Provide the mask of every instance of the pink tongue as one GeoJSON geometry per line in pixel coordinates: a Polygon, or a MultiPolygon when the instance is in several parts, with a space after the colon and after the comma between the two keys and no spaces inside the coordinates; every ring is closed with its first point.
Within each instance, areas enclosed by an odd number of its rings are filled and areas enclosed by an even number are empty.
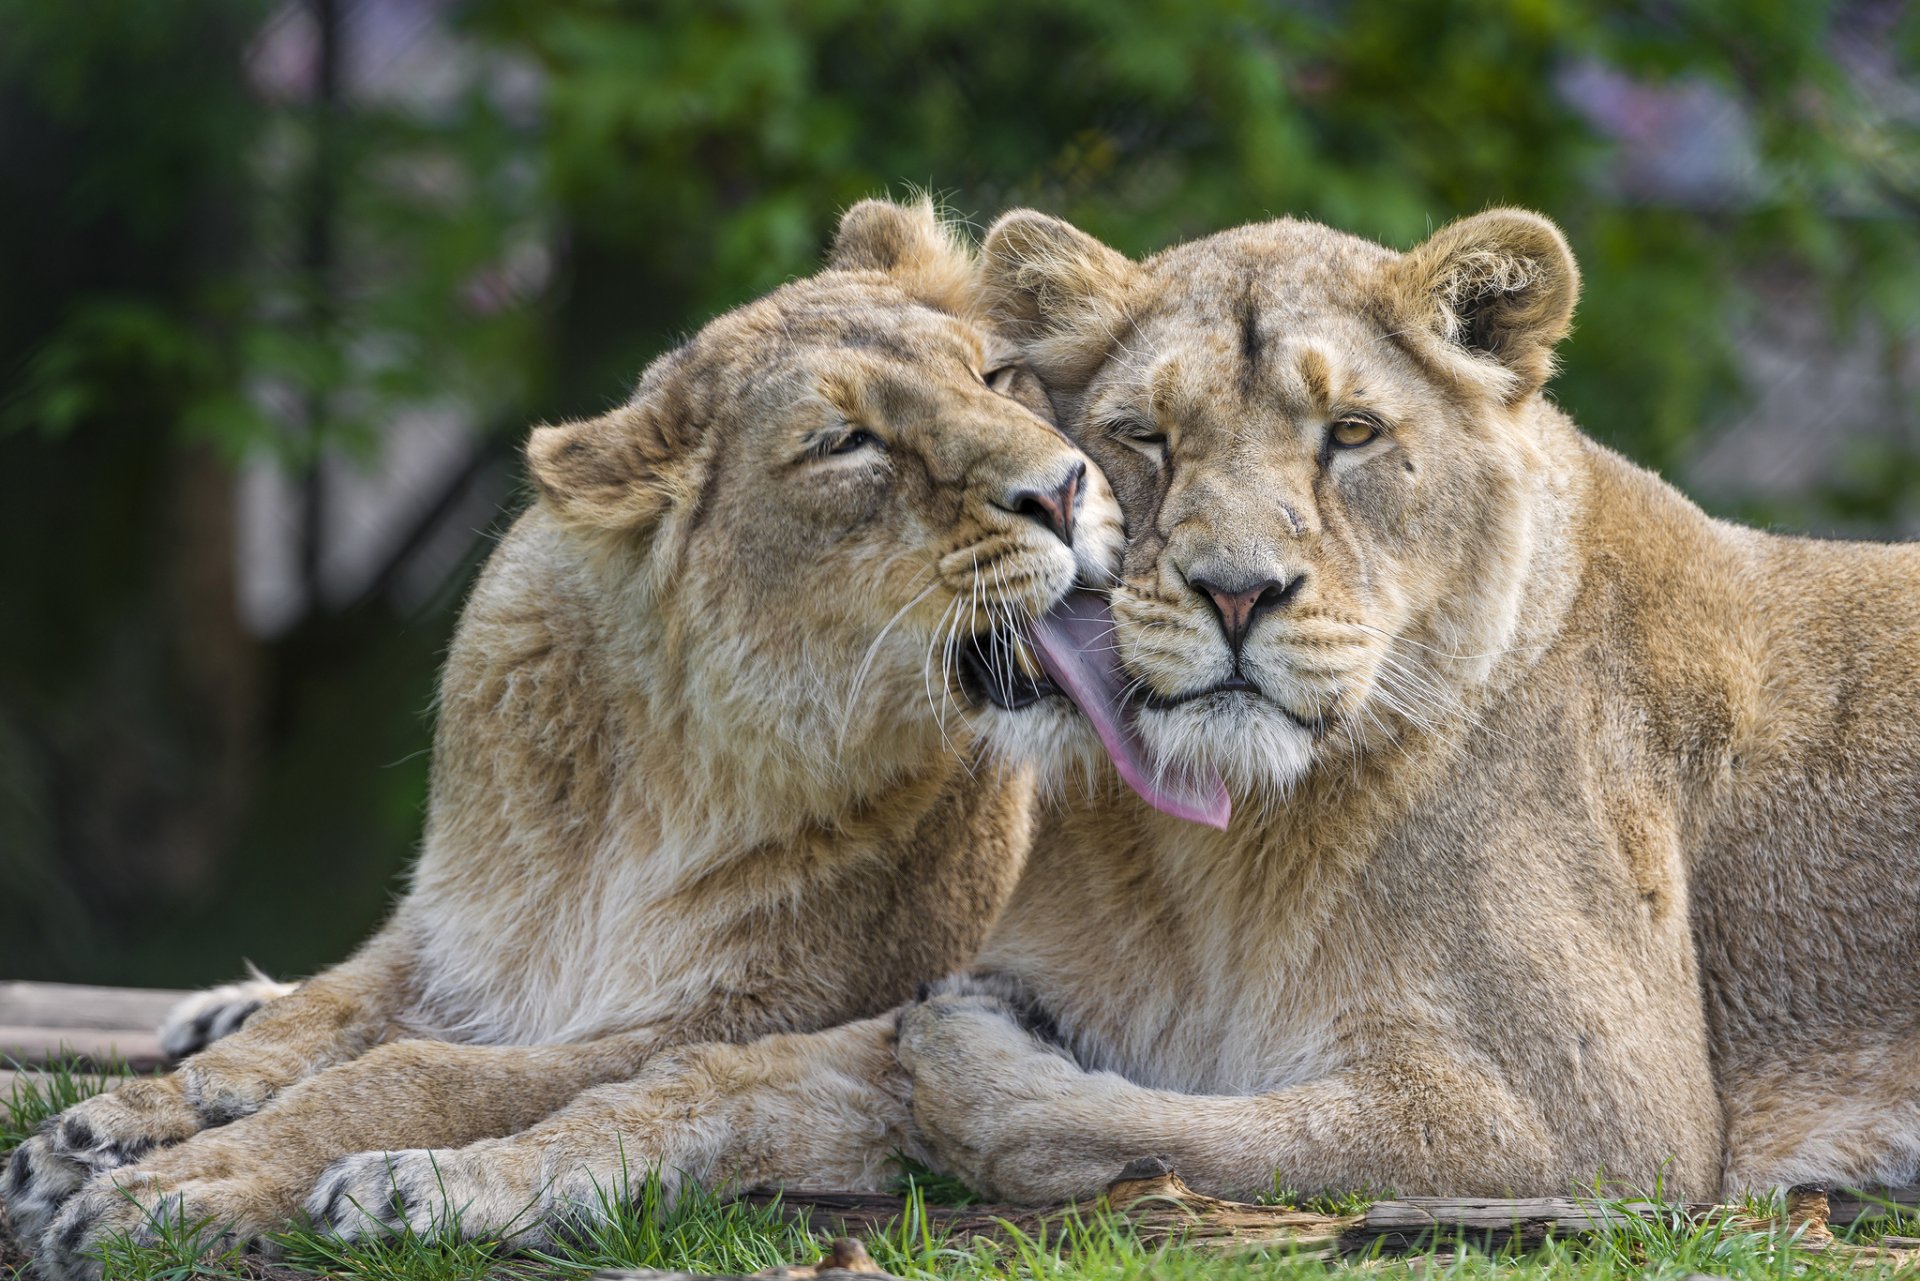
{"type": "Polygon", "coordinates": [[[1231,814],[1231,800],[1218,774],[1155,764],[1119,701],[1124,686],[1113,636],[1113,622],[1105,596],[1078,588],[1033,624],[1032,639],[1044,670],[1090,720],[1125,782],[1153,807],[1171,815],[1225,830],[1231,814]]]}

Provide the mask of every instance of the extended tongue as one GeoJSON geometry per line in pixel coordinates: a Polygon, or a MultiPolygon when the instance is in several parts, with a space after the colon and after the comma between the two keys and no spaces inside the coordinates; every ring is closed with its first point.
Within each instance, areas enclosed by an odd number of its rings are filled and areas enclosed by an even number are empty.
{"type": "Polygon", "coordinates": [[[1149,804],[1164,813],[1224,830],[1228,825],[1232,802],[1218,774],[1155,764],[1119,700],[1124,687],[1113,635],[1113,621],[1103,594],[1077,589],[1035,622],[1031,636],[1044,671],[1089,718],[1124,781],[1149,804]]]}

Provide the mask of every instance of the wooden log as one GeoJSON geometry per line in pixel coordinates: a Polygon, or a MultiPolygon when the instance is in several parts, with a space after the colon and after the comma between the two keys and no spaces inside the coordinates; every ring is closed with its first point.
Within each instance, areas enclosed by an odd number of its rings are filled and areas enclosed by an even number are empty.
{"type": "Polygon", "coordinates": [[[76,1058],[86,1070],[101,1070],[123,1064],[137,1072],[164,1066],[168,1060],[161,1049],[157,1033],[150,1029],[109,1029],[0,1025],[0,1062],[29,1067],[76,1058]]]}
{"type": "Polygon", "coordinates": [[[90,986],[69,984],[0,981],[0,1026],[110,1030],[137,1029],[155,1033],[174,1004],[189,994],[183,991],[90,986]]]}
{"type": "MultiPolygon", "coordinates": [[[[1734,1230],[1777,1234],[1796,1249],[1874,1266],[1912,1262],[1914,1253],[1889,1244],[1865,1248],[1835,1240],[1829,1225],[1838,1221],[1825,1189],[1797,1187],[1788,1194],[1783,1218],[1752,1218],[1733,1206],[1544,1198],[1512,1200],[1483,1198],[1398,1198],[1376,1202],[1357,1215],[1324,1215],[1285,1208],[1228,1201],[1196,1193],[1158,1159],[1131,1164],[1100,1198],[1075,1205],[1045,1208],[1005,1206],[919,1207],[930,1230],[965,1242],[974,1237],[1006,1242],[1016,1232],[1030,1237],[1055,1230],[1066,1220],[1111,1212],[1125,1218],[1143,1242],[1183,1244],[1227,1253],[1276,1248],[1324,1258],[1365,1253],[1400,1253],[1460,1243],[1492,1248],[1536,1246],[1550,1237],[1566,1238],[1593,1235],[1637,1218],[1680,1213],[1693,1222],[1726,1221],[1734,1230]]],[[[811,1229],[866,1234],[883,1232],[915,1208],[898,1196],[796,1190],[777,1197],[763,1192],[749,1197],[761,1204],[776,1203],[811,1229]]]]}
{"type": "Polygon", "coordinates": [[[1902,1213],[1913,1215],[1920,1214],[1920,1184],[1912,1185],[1837,1189],[1829,1194],[1830,1222],[1840,1225],[1849,1225],[1864,1219],[1874,1219],[1902,1213]]]}
{"type": "MultiPolygon", "coordinates": [[[[1566,1198],[1506,1199],[1417,1197],[1374,1202],[1342,1236],[1342,1251],[1352,1253],[1377,1247],[1396,1252],[1425,1248],[1437,1243],[1461,1240],[1490,1247],[1539,1245],[1549,1237],[1583,1236],[1599,1232],[1659,1208],[1646,1203],[1614,1203],[1584,1202],[1566,1198]]],[[[1694,1212],[1718,1208],[1688,1206],[1694,1212]]]]}

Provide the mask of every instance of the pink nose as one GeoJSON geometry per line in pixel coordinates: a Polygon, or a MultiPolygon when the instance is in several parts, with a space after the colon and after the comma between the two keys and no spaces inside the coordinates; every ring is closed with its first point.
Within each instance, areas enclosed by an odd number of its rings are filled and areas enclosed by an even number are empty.
{"type": "Polygon", "coordinates": [[[1025,489],[1015,493],[1006,505],[1010,510],[1034,519],[1052,531],[1068,546],[1072,545],[1079,491],[1085,476],[1085,463],[1076,461],[1064,482],[1050,491],[1038,489],[1025,489]]]}
{"type": "Polygon", "coordinates": [[[1190,578],[1188,582],[1206,596],[1215,608],[1226,641],[1237,667],[1244,642],[1253,624],[1261,614],[1285,604],[1296,593],[1304,578],[1302,574],[1284,583],[1274,579],[1266,579],[1244,587],[1226,587],[1202,578],[1190,578]]]}

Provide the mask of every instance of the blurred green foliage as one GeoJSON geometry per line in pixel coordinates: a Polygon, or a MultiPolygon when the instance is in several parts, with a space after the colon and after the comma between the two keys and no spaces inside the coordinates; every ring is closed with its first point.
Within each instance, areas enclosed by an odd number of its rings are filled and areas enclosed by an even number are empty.
{"type": "MultiPolygon", "coordinates": [[[[0,972],[196,981],[230,971],[240,950],[283,970],[318,966],[364,930],[417,833],[432,665],[451,611],[397,620],[382,602],[313,616],[289,637],[264,645],[208,624],[221,584],[182,594],[195,565],[232,547],[179,536],[232,461],[266,453],[297,472],[323,450],[379,465],[384,425],[401,406],[452,397],[502,433],[616,401],[649,357],[717,311],[813,267],[839,209],[861,196],[920,184],[980,223],[1013,203],[1042,206],[1131,252],[1280,213],[1317,218],[1403,248],[1446,219],[1501,202],[1543,209],[1567,228],[1588,284],[1556,393],[1587,429],[1656,467],[1675,468],[1748,397],[1735,336],[1767,298],[1754,283],[1783,276],[1811,284],[1837,342],[1899,343],[1920,328],[1920,175],[1912,100],[1920,21],[1889,1],[1314,0],[905,0],[475,0],[448,11],[473,75],[430,101],[265,89],[244,70],[274,25],[327,13],[352,22],[354,3],[272,6],[261,0],[0,0],[0,155],[13,190],[0,207],[6,290],[0,297],[0,541],[10,561],[0,594],[0,877],[31,890],[0,906],[0,972]],[[1622,131],[1596,117],[1592,93],[1699,93],[1724,106],[1720,180],[1649,186],[1634,176],[1622,131]],[[551,248],[552,284],[532,292],[487,287],[513,245],[551,248]],[[161,850],[143,824],[213,795],[221,808],[161,850]],[[195,841],[211,846],[189,875],[130,874],[125,858],[177,859],[195,841]],[[209,651],[244,692],[194,666],[209,651]]],[[[1881,527],[1912,505],[1913,453],[1895,442],[1852,471],[1829,504],[1771,514],[1881,527]]]]}

